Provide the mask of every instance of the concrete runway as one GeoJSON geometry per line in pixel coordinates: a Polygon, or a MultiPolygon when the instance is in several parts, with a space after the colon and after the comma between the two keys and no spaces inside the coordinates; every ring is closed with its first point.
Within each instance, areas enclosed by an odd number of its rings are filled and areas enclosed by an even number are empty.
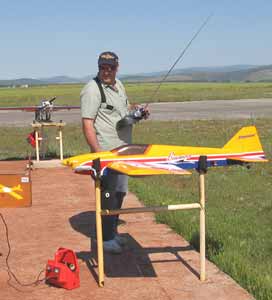
{"type": "MultiPolygon", "coordinates": [[[[158,120],[162,121],[177,120],[198,120],[221,119],[240,119],[259,118],[264,117],[268,118],[272,117],[272,99],[249,99],[245,100],[219,100],[197,101],[188,102],[160,103],[154,103],[149,105],[150,114],[150,120],[158,120]]],[[[33,113],[18,111],[0,111],[0,126],[28,126],[32,123],[34,114],[33,113]]],[[[53,120],[57,121],[62,120],[67,123],[80,123],[80,110],[71,110],[69,111],[61,111],[53,113],[53,120]]]]}

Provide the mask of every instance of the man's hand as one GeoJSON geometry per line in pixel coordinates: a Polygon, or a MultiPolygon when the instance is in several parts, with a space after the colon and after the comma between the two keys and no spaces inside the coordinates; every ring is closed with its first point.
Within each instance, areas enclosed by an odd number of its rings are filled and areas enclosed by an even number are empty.
{"type": "Polygon", "coordinates": [[[143,115],[143,117],[145,120],[149,118],[150,114],[147,103],[146,105],[141,108],[143,115]]]}
{"type": "Polygon", "coordinates": [[[136,110],[140,111],[141,115],[141,119],[146,119],[144,120],[148,119],[148,118],[150,114],[148,107],[148,104],[144,105],[138,104],[134,104],[130,106],[130,110],[136,110]]]}

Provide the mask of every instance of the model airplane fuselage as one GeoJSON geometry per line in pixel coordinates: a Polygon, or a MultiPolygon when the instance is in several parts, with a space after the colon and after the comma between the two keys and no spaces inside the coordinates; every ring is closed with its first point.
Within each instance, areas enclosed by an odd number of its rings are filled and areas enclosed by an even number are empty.
{"type": "Polygon", "coordinates": [[[50,122],[51,120],[52,111],[61,110],[80,109],[80,106],[55,106],[54,103],[56,97],[54,97],[49,100],[43,99],[42,98],[40,105],[36,106],[32,106],[12,107],[0,107],[0,110],[18,110],[30,112],[34,112],[35,114],[35,121],[40,122],[50,122]]]}
{"type": "Polygon", "coordinates": [[[101,169],[101,175],[106,174],[108,168],[130,176],[141,176],[165,174],[179,174],[181,175],[190,174],[189,169],[198,169],[200,156],[207,156],[207,167],[224,166],[234,164],[239,164],[255,162],[267,162],[256,129],[253,125],[248,127],[244,127],[226,144],[221,148],[192,147],[184,146],[160,145],[140,145],[136,144],[126,145],[117,148],[106,152],[91,153],[75,156],[64,160],[62,164],[72,167],[76,173],[85,174],[94,174],[95,170],[93,166],[93,161],[98,158],[100,159],[101,169]]]}

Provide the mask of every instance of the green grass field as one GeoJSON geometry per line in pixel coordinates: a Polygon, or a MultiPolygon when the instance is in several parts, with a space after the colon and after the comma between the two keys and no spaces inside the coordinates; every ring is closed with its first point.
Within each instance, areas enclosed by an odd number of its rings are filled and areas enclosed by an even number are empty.
{"type": "MultiPolygon", "coordinates": [[[[270,162],[265,164],[254,164],[250,170],[239,166],[226,168],[210,169],[206,177],[207,211],[207,256],[212,261],[222,270],[227,273],[259,300],[267,300],[272,299],[272,197],[272,168],[270,162]]],[[[240,127],[254,123],[257,127],[265,151],[271,160],[272,146],[272,120],[216,121],[154,122],[147,121],[134,127],[134,143],[156,143],[184,145],[222,147],[240,127]]],[[[145,205],[162,205],[182,203],[189,203],[198,201],[198,174],[194,171],[192,176],[157,176],[140,179],[130,179],[130,190],[134,192],[145,205]]],[[[156,220],[169,225],[174,230],[183,236],[197,249],[199,237],[199,215],[197,210],[191,211],[179,211],[156,214],[156,220]]],[[[25,137],[30,130],[26,128],[9,128],[0,128],[1,140],[0,159],[25,157],[32,148],[26,144],[25,137]]],[[[87,152],[88,148],[84,140],[80,126],[66,126],[64,134],[64,151],[66,156],[87,152]]],[[[52,157],[58,154],[57,145],[54,141],[53,131],[48,131],[49,147],[48,152],[52,157]]]]}
{"type": "MultiPolygon", "coordinates": [[[[241,99],[264,98],[272,98],[272,83],[164,83],[161,87],[157,95],[152,100],[151,98],[158,85],[157,83],[142,83],[136,84],[128,83],[125,84],[128,96],[131,103],[167,102],[173,102],[201,100],[228,99],[241,99]]],[[[68,84],[64,85],[55,85],[31,87],[26,89],[22,88],[0,88],[0,106],[14,106],[35,105],[39,104],[41,99],[57,96],[56,104],[79,105],[79,95],[83,85],[75,84],[68,84]]]]}

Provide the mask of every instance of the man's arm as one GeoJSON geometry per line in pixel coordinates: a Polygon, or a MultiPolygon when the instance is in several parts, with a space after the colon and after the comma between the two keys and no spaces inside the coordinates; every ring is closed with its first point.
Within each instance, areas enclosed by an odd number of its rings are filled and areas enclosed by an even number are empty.
{"type": "Polygon", "coordinates": [[[96,136],[96,132],[94,126],[94,119],[82,118],[82,124],[83,132],[85,136],[87,142],[90,147],[92,153],[93,152],[100,152],[101,150],[101,149],[96,136]]]}

